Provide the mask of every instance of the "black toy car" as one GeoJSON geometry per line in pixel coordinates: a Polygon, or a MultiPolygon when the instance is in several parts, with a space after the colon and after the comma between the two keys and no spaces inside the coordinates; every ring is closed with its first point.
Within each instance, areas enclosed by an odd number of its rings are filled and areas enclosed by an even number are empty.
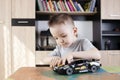
{"type": "Polygon", "coordinates": [[[90,60],[76,60],[72,62],[69,64],[59,66],[55,66],[53,69],[53,71],[54,71],[60,74],[65,74],[70,75],[76,73],[89,72],[96,72],[98,69],[99,71],[99,69],[101,65],[99,62],[99,60],[92,59],[90,60]]]}

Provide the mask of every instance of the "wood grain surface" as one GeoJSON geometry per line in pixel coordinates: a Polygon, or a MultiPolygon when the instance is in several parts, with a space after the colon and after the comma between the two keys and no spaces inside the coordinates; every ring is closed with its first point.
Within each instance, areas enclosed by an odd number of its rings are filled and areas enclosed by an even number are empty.
{"type": "Polygon", "coordinates": [[[84,73],[69,75],[71,76],[65,75],[60,75],[52,71],[51,68],[47,67],[24,67],[22,68],[21,68],[18,70],[13,74],[9,77],[8,78],[7,80],[120,80],[120,74],[114,73],[109,73],[103,70],[104,71],[99,71],[95,73],[84,73]]]}

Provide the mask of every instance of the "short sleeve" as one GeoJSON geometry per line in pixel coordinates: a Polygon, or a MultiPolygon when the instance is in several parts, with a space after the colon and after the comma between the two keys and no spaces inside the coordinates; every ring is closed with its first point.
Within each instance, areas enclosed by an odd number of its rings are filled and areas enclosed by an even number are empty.
{"type": "Polygon", "coordinates": [[[82,44],[83,42],[83,50],[88,50],[94,48],[95,48],[91,42],[87,39],[83,39],[82,44]]]}
{"type": "Polygon", "coordinates": [[[55,46],[57,47],[49,54],[47,55],[50,56],[60,56],[58,57],[62,56],[60,54],[59,46],[55,46]]]}

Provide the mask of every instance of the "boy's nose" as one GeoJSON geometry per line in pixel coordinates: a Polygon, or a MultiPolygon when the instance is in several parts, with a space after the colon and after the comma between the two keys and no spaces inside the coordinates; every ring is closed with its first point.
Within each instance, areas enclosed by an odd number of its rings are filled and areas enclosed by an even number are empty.
{"type": "Polygon", "coordinates": [[[59,42],[61,43],[64,43],[64,40],[62,39],[61,38],[59,42]]]}

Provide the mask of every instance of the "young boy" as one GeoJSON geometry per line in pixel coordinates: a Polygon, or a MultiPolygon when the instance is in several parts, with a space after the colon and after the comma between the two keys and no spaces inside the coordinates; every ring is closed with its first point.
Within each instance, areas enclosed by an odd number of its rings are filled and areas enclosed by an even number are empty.
{"type": "Polygon", "coordinates": [[[91,59],[100,59],[101,56],[100,55],[98,50],[92,45],[88,39],[82,39],[78,38],[77,28],[76,28],[72,19],[68,14],[58,14],[54,16],[49,20],[49,28],[52,35],[55,39],[57,43],[57,45],[53,52],[48,55],[45,59],[44,61],[49,63],[50,65],[50,67],[54,67],[56,65],[60,65],[60,64],[64,65],[66,61],[69,63],[71,63],[73,60],[73,58],[91,59]]]}

